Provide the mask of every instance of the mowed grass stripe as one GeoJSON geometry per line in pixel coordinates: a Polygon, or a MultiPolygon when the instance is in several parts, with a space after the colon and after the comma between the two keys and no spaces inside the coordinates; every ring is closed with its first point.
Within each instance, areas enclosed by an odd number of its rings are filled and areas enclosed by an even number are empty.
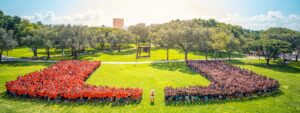
{"type": "Polygon", "coordinates": [[[101,85],[119,87],[139,87],[144,90],[143,99],[141,104],[148,106],[150,102],[149,99],[150,93],[149,95],[151,89],[154,89],[156,94],[155,97],[155,103],[158,105],[164,105],[164,89],[166,86],[181,87],[186,87],[196,85],[207,86],[210,82],[206,79],[198,74],[192,71],[187,67],[186,68],[185,63],[160,63],[158,64],[147,64],[131,65],[133,64],[125,65],[114,65],[104,64],[92,74],[92,75],[87,81],[87,83],[97,85],[101,85]],[[159,68],[163,66],[165,68],[159,68]]]}

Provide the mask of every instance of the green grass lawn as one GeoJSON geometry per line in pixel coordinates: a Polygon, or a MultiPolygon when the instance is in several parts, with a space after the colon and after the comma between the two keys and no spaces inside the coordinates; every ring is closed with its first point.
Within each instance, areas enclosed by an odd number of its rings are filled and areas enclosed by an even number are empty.
{"type": "MultiPolygon", "coordinates": [[[[4,54],[2,55],[18,58],[29,58],[33,57],[33,53],[31,49],[26,47],[18,47],[20,48],[16,48],[12,50],[8,51],[8,55],[6,51],[2,53],[4,54]]],[[[46,51],[44,50],[46,49],[38,49],[38,57],[42,57],[42,56],[46,57],[47,55],[46,51]]],[[[61,54],[60,51],[54,49],[50,49],[50,55],[59,55],[61,54]]]]}
{"type": "MultiPolygon", "coordinates": [[[[110,53],[106,52],[98,52],[94,54],[92,54],[92,53],[79,55],[79,59],[88,60],[109,61],[124,61],[122,62],[136,61],[136,51],[134,48],[128,48],[130,49],[125,49],[120,52],[116,51],[110,53]]],[[[166,49],[154,48],[151,51],[151,57],[149,58],[142,58],[137,60],[138,61],[151,61],[166,60],[166,49]]],[[[34,55],[33,54],[30,48],[17,48],[10,51],[9,52],[8,56],[10,56],[18,58],[30,58],[34,55]]],[[[184,53],[179,49],[171,49],[169,52],[169,59],[172,60],[183,60],[184,58],[184,53]]],[[[190,60],[191,59],[205,59],[205,53],[201,52],[190,52],[188,56],[190,60]]],[[[60,60],[62,59],[60,50],[51,49],[51,53],[52,57],[49,59],[54,60],[60,60]]],[[[47,56],[47,55],[44,49],[39,49],[38,52],[38,57],[47,56]]],[[[241,55],[243,54],[234,53],[231,58],[243,58],[247,56],[241,55]]],[[[66,50],[66,55],[65,59],[70,59],[74,58],[70,55],[70,50],[66,50]]],[[[223,53],[222,52],[221,57],[217,53],[217,57],[223,58],[227,58],[229,54],[223,53]]],[[[211,51],[208,55],[209,58],[214,58],[214,55],[211,51]]],[[[6,54],[7,53],[3,54],[6,55],[6,54]]]]}
{"type": "Polygon", "coordinates": [[[120,87],[140,87],[144,89],[143,100],[138,104],[133,104],[121,106],[113,106],[109,104],[91,103],[56,103],[33,99],[8,98],[5,94],[5,82],[16,79],[19,73],[21,75],[32,71],[41,69],[51,64],[48,63],[37,63],[15,62],[5,63],[0,65],[0,112],[31,112],[64,112],[69,113],[78,112],[101,112],[106,113],[111,112],[120,113],[118,112],[139,113],[150,112],[161,113],[159,112],[168,113],[180,113],[184,112],[189,113],[194,113],[205,112],[209,113],[213,112],[222,113],[231,113],[235,112],[242,113],[264,112],[271,113],[300,113],[300,63],[292,63],[288,65],[279,65],[274,62],[273,61],[271,66],[266,66],[264,60],[236,60],[231,62],[232,63],[239,66],[278,80],[281,85],[280,87],[281,93],[277,95],[249,100],[221,102],[216,102],[203,104],[190,104],[171,106],[166,106],[163,100],[163,88],[166,86],[180,87],[194,85],[208,85],[210,82],[198,74],[193,72],[186,67],[184,63],[173,63],[151,64],[127,65],[114,65],[104,64],[92,74],[86,83],[97,85],[104,85],[120,87]],[[155,105],[150,105],[149,100],[149,92],[151,89],[155,89],[156,95],[155,105]]]}

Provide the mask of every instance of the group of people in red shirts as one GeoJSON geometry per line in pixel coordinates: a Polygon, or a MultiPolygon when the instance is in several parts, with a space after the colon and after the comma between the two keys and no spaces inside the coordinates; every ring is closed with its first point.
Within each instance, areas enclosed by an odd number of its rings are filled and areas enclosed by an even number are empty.
{"type": "Polygon", "coordinates": [[[14,96],[34,97],[41,98],[46,98],[49,100],[57,99],[68,100],[89,100],[89,99],[114,101],[117,100],[140,100],[143,92],[143,90],[139,88],[118,88],[102,86],[96,86],[85,84],[85,81],[93,71],[101,65],[101,62],[93,61],[85,61],[67,60],[65,61],[60,61],[45,69],[27,74],[24,76],[18,76],[17,80],[11,81],[6,83],[7,93],[14,96]]]}
{"type": "Polygon", "coordinates": [[[203,76],[210,80],[211,82],[208,87],[199,86],[195,86],[183,88],[178,88],[166,87],[164,91],[165,93],[165,99],[167,102],[172,101],[177,101],[181,100],[186,101],[193,101],[200,100],[198,101],[211,100],[215,100],[236,98],[243,97],[252,97],[256,95],[267,94],[265,93],[279,91],[279,83],[278,81],[255,73],[251,71],[239,68],[230,64],[225,63],[222,61],[188,61],[187,64],[191,69],[199,73],[203,76]]]}

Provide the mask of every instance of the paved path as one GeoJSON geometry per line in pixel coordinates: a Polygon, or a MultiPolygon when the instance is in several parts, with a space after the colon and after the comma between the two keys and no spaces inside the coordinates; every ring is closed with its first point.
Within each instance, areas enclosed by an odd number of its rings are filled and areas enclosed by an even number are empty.
{"type": "MultiPolygon", "coordinates": [[[[184,62],[184,60],[173,60],[165,61],[167,60],[164,60],[160,61],[145,61],[129,62],[107,62],[105,61],[100,63],[105,64],[144,64],[159,63],[175,62],[184,62]]],[[[4,62],[16,61],[19,62],[17,61],[24,62],[57,62],[57,60],[37,60],[27,59],[23,59],[11,57],[1,56],[3,57],[2,60],[4,62]]],[[[257,59],[259,58],[250,57],[248,58],[230,58],[233,59],[257,59]]],[[[220,58],[216,60],[228,60],[228,58],[222,58],[220,59],[220,58]]],[[[197,60],[204,60],[202,59],[194,59],[197,60]]],[[[208,59],[211,60],[215,60],[213,59],[208,59]]]]}

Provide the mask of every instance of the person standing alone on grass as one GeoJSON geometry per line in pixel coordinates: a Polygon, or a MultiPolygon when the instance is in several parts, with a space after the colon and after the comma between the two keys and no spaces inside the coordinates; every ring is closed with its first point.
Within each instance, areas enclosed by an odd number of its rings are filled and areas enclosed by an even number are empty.
{"type": "Polygon", "coordinates": [[[155,92],[153,88],[150,92],[150,101],[152,105],[154,102],[154,100],[155,92]]]}

